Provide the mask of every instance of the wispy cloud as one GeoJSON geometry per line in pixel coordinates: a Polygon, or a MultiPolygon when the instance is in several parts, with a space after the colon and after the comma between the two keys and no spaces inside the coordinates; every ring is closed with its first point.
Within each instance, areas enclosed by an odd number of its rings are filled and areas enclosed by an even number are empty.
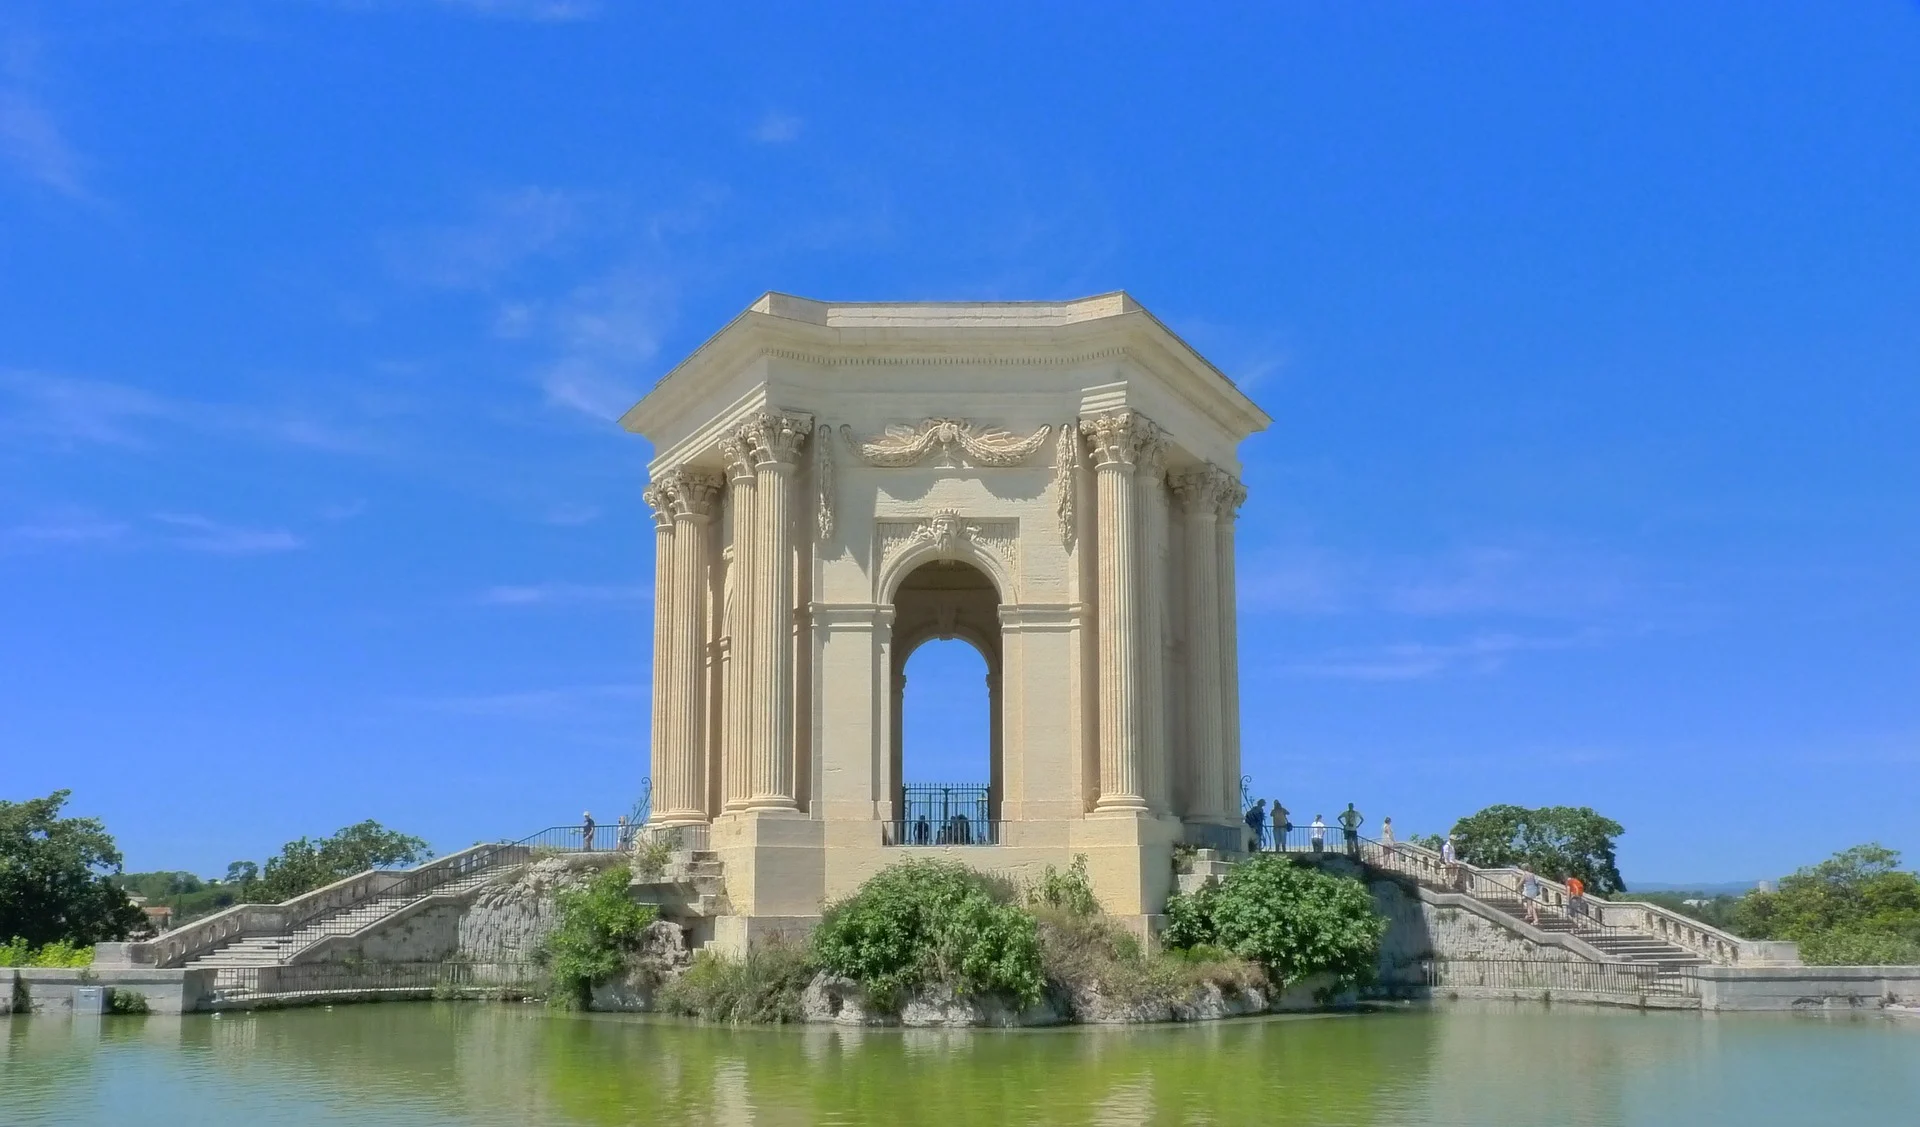
{"type": "Polygon", "coordinates": [[[559,354],[539,370],[539,382],[549,404],[605,420],[615,419],[638,399],[642,385],[636,376],[640,368],[657,355],[661,336],[673,312],[665,285],[633,273],[620,272],[574,290],[563,299],[534,314],[559,354]]]}
{"type": "Polygon", "coordinates": [[[100,546],[125,541],[131,528],[126,522],[106,519],[83,513],[71,513],[12,526],[0,531],[0,540],[23,546],[60,547],[100,546]]]}
{"type": "Polygon", "coordinates": [[[602,515],[602,510],[597,506],[583,503],[569,502],[556,505],[548,510],[544,517],[546,523],[562,526],[578,526],[592,523],[602,515]]]}
{"type": "Polygon", "coordinates": [[[256,554],[284,552],[304,548],[304,540],[284,529],[253,529],[225,524],[197,514],[162,513],[152,514],[153,520],[174,530],[166,539],[170,545],[188,550],[222,554],[256,554]]]}
{"type": "Polygon", "coordinates": [[[61,446],[104,445],[143,448],[153,445],[163,428],[236,437],[283,446],[338,453],[366,453],[375,446],[369,436],[326,415],[298,408],[273,408],[194,401],[163,395],[125,383],[18,370],[0,370],[0,435],[12,434],[61,446]]]}
{"type": "Polygon", "coordinates": [[[1370,649],[1341,650],[1318,659],[1281,665],[1277,671],[1283,675],[1369,681],[1407,681],[1454,675],[1488,674],[1499,670],[1516,654],[1584,648],[1600,643],[1604,634],[1595,630],[1554,636],[1528,636],[1504,633],[1480,634],[1455,643],[1397,643],[1370,649]]]}
{"type": "Polygon", "coordinates": [[[402,281],[451,289],[488,289],[523,262],[559,249],[583,227],[586,203],[579,194],[540,186],[525,186],[483,196],[470,216],[461,221],[398,233],[383,240],[388,265],[402,281]]]}
{"type": "Polygon", "coordinates": [[[38,46],[32,39],[15,34],[0,41],[0,160],[28,179],[76,200],[92,200],[92,195],[82,178],[82,159],[61,128],[36,87],[38,46]]]}
{"type": "Polygon", "coordinates": [[[479,599],[483,604],[497,606],[548,606],[641,601],[652,596],[651,587],[643,585],[602,585],[557,582],[531,585],[501,585],[488,588],[479,599]]]}
{"type": "Polygon", "coordinates": [[[607,706],[645,700],[650,688],[643,680],[629,683],[605,683],[430,699],[414,702],[434,710],[470,715],[529,720],[552,720],[576,718],[607,706]]]}
{"type": "Polygon", "coordinates": [[[751,134],[755,141],[765,144],[785,144],[796,140],[800,135],[804,122],[799,116],[777,111],[769,111],[755,126],[751,134]]]}
{"type": "Polygon", "coordinates": [[[1237,572],[1240,607],[1247,614],[1384,614],[1418,618],[1489,616],[1537,620],[1581,621],[1610,616],[1632,602],[1641,585],[1634,562],[1616,554],[1543,543],[1481,543],[1430,554],[1383,559],[1353,556],[1306,541],[1243,548],[1237,572]]]}
{"type": "Polygon", "coordinates": [[[572,22],[596,18],[604,7],[596,0],[437,0],[444,7],[490,18],[515,19],[542,22],[572,22]]]}
{"type": "Polygon", "coordinates": [[[330,522],[342,522],[354,519],[365,513],[369,506],[365,499],[355,499],[351,501],[328,504],[322,507],[319,514],[321,518],[330,522]]]}

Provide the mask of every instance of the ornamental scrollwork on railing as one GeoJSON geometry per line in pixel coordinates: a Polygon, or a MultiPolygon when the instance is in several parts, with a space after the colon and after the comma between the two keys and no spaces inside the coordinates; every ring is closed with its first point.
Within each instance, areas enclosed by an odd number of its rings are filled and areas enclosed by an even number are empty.
{"type": "Polygon", "coordinates": [[[915,465],[935,454],[942,466],[1010,467],[1023,463],[1043,446],[1053,426],[1044,424],[1037,432],[1022,439],[1001,428],[984,427],[969,420],[949,418],[928,418],[916,426],[898,425],[888,427],[884,435],[868,439],[857,438],[849,425],[841,425],[841,435],[852,453],[870,466],[901,468],[915,465]]]}

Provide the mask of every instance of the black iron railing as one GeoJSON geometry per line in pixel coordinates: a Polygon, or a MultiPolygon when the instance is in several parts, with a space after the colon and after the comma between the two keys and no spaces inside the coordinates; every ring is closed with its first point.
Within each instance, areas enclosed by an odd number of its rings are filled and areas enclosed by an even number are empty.
{"type": "Polygon", "coordinates": [[[1000,827],[993,819],[991,787],[977,784],[909,784],[901,788],[900,817],[890,825],[885,844],[938,846],[983,845],[998,844],[1000,827]]]}
{"type": "Polygon", "coordinates": [[[1002,844],[1003,823],[992,821],[975,821],[958,816],[945,824],[937,826],[927,821],[903,822],[896,821],[883,824],[883,844],[889,846],[982,846],[1002,844]]]}

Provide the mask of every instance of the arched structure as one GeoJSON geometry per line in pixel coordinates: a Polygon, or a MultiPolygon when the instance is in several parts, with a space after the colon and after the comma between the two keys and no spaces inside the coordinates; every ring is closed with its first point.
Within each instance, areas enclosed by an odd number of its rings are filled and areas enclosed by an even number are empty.
{"type": "Polygon", "coordinates": [[[893,825],[884,840],[905,844],[924,843],[915,831],[917,819],[903,792],[909,784],[935,782],[930,779],[912,780],[904,771],[904,708],[907,661],[922,644],[933,639],[962,639],[972,645],[986,661],[989,729],[987,793],[980,812],[969,812],[966,817],[991,823],[987,832],[968,834],[968,842],[998,840],[1000,835],[993,829],[1002,821],[1003,760],[1002,756],[1000,687],[1002,668],[999,589],[977,566],[955,559],[932,557],[904,575],[893,593],[890,773],[897,782],[888,816],[893,825]]]}
{"type": "Polygon", "coordinates": [[[1084,854],[1106,908],[1144,923],[1165,902],[1173,847],[1182,841],[1237,848],[1238,706],[1233,554],[1239,442],[1270,421],[1232,383],[1123,293],[1059,303],[837,305],[769,293],[668,374],[622,421],[656,444],[646,496],[655,511],[657,575],[652,763],[655,824],[709,828],[734,914],[716,921],[716,940],[738,948],[760,931],[800,926],[904,851],[973,848],[972,863],[1002,871],[1031,871],[1084,854]],[[988,657],[993,727],[990,834],[925,847],[902,829],[899,714],[906,656],[927,637],[965,637],[988,657]]]}

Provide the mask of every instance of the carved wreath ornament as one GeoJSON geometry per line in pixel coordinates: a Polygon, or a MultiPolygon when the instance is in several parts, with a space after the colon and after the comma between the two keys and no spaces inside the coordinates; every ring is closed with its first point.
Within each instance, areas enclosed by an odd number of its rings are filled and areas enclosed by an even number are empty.
{"type": "Polygon", "coordinates": [[[1049,425],[1022,439],[1003,429],[983,427],[965,419],[929,418],[916,426],[898,425],[887,428],[885,435],[863,440],[855,437],[851,427],[843,424],[839,431],[850,450],[869,466],[902,468],[915,465],[935,454],[941,466],[971,465],[989,467],[1008,467],[1022,463],[1042,447],[1053,428],[1049,425]]]}

